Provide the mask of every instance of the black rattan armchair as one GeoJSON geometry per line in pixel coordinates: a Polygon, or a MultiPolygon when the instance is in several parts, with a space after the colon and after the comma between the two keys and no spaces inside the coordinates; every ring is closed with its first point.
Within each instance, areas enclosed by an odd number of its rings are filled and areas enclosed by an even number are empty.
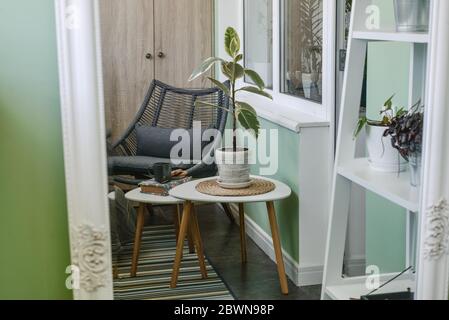
{"type": "MultiPolygon", "coordinates": [[[[226,125],[227,113],[224,109],[229,109],[229,99],[219,88],[205,89],[181,89],[170,86],[154,79],[149,89],[141,108],[127,130],[120,139],[109,148],[108,171],[111,176],[133,176],[134,180],[120,178],[115,180],[123,183],[134,184],[146,178],[149,169],[154,163],[165,162],[171,163],[170,158],[151,157],[138,155],[137,127],[142,126],[148,126],[167,129],[191,129],[194,121],[201,121],[202,129],[213,128],[223,133],[226,125]],[[202,107],[194,107],[197,100],[220,106],[222,108],[202,107]]],[[[189,165],[173,165],[173,168],[187,170],[188,175],[198,178],[211,176],[215,175],[217,170],[215,164],[205,164],[211,162],[204,158],[200,163],[189,165]]],[[[220,139],[213,139],[209,146],[206,157],[213,157],[213,150],[220,143],[220,139]]]]}

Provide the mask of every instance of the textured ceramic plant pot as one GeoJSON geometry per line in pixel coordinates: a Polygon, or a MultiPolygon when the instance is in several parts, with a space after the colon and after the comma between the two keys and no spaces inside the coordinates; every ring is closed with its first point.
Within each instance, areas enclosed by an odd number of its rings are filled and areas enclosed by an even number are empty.
{"type": "Polygon", "coordinates": [[[421,170],[422,166],[421,163],[422,159],[420,154],[416,154],[418,155],[413,155],[409,157],[410,175],[410,180],[411,186],[415,187],[419,187],[421,184],[421,170]]]}
{"type": "Polygon", "coordinates": [[[382,137],[387,127],[381,126],[367,125],[367,146],[370,166],[373,170],[384,172],[400,172],[405,171],[407,162],[400,156],[399,151],[393,148],[390,137],[382,137]]]}
{"type": "Polygon", "coordinates": [[[232,149],[234,148],[222,148],[216,150],[215,155],[216,163],[218,167],[219,174],[219,178],[218,182],[222,187],[230,189],[239,189],[248,187],[251,183],[250,176],[249,150],[245,148],[237,148],[237,152],[232,149]]]}
{"type": "Polygon", "coordinates": [[[396,24],[397,31],[404,32],[421,32],[428,31],[429,26],[430,8],[430,0],[395,0],[394,3],[395,10],[396,24]]]}

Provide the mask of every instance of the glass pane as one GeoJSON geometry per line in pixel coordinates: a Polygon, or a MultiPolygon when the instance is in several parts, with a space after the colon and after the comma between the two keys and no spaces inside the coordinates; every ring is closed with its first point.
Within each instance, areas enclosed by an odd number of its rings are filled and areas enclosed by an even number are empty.
{"type": "MultiPolygon", "coordinates": [[[[244,16],[245,28],[244,32],[245,42],[245,68],[251,69],[257,72],[265,82],[267,88],[272,88],[273,82],[272,35],[273,35],[272,12],[273,4],[272,0],[244,0],[244,16]]],[[[249,83],[251,80],[245,77],[245,81],[249,83]]]]}
{"type": "Polygon", "coordinates": [[[282,18],[281,22],[283,38],[282,49],[281,88],[281,92],[322,103],[322,64],[323,18],[323,0],[285,0],[280,3],[282,3],[282,18]]]}

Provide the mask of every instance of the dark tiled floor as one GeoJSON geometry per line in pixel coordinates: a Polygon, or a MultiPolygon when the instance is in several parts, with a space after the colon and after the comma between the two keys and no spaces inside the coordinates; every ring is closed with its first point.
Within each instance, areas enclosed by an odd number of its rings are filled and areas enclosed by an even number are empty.
{"type": "MultiPolygon", "coordinates": [[[[197,209],[200,227],[205,248],[205,252],[211,263],[222,277],[238,300],[278,300],[282,299],[291,300],[311,300],[320,298],[320,294],[321,286],[315,286],[298,288],[289,280],[289,286],[290,294],[287,296],[281,295],[276,265],[251,239],[247,239],[248,261],[247,265],[242,265],[240,261],[240,244],[239,229],[237,225],[231,223],[230,221],[221,209],[213,205],[199,206],[197,209]]],[[[159,221],[172,223],[171,215],[161,215],[157,209],[154,217],[150,218],[155,222],[159,221]]]]}

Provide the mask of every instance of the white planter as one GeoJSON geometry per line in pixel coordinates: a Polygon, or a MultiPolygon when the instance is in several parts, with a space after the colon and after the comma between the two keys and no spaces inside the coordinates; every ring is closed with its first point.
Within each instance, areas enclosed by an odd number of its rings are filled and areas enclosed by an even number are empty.
{"type": "Polygon", "coordinates": [[[318,92],[319,96],[322,97],[322,84],[323,80],[322,77],[322,73],[319,73],[317,84],[318,92]]]}
{"type": "Polygon", "coordinates": [[[405,160],[400,155],[398,151],[392,145],[390,137],[382,137],[387,128],[388,127],[367,125],[367,145],[370,167],[375,170],[388,173],[395,172],[401,172],[406,170],[407,164],[405,160]]]}
{"type": "Polygon", "coordinates": [[[246,188],[251,184],[250,175],[249,153],[248,149],[238,148],[235,153],[232,148],[222,148],[215,151],[215,158],[219,173],[219,178],[218,182],[223,188],[234,189],[246,188]]]}
{"type": "Polygon", "coordinates": [[[306,99],[311,99],[312,95],[312,92],[313,88],[318,81],[319,77],[319,73],[302,73],[302,84],[304,92],[304,95],[306,99]]]}
{"type": "Polygon", "coordinates": [[[305,98],[310,99],[311,97],[311,91],[313,82],[312,79],[312,74],[308,73],[303,73],[302,76],[302,85],[304,93],[305,98]]]}
{"type": "Polygon", "coordinates": [[[410,178],[411,186],[416,187],[420,187],[421,185],[421,173],[422,163],[421,154],[417,155],[410,156],[409,162],[410,170],[410,178]]]}

